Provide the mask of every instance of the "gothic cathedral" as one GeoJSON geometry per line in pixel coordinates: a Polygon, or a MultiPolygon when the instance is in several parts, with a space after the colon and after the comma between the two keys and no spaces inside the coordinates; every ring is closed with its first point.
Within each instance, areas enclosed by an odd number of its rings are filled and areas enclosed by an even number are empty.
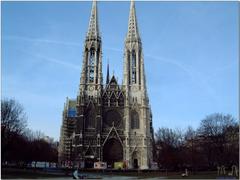
{"type": "Polygon", "coordinates": [[[124,162],[127,169],[149,169],[153,160],[153,139],[152,116],[147,93],[144,67],[144,63],[141,40],[138,29],[135,6],[134,2],[131,1],[127,35],[125,39],[123,75],[123,84],[119,85],[115,76],[109,77],[109,67],[107,71],[106,84],[103,83],[102,66],[102,40],[99,30],[98,21],[97,2],[93,1],[89,26],[85,41],[79,90],[77,98],[73,100],[68,98],[64,106],[63,119],[61,129],[59,149],[59,163],[64,164],[71,162],[76,166],[88,168],[92,168],[94,162],[106,162],[109,167],[113,167],[114,162],[124,162]]]}

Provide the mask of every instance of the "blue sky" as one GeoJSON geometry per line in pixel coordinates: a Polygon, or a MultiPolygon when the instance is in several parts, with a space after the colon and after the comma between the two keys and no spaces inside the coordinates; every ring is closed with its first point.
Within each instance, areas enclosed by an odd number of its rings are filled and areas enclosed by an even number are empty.
{"type": "MultiPolygon", "coordinates": [[[[148,92],[153,114],[153,124],[155,129],[162,127],[179,128],[183,129],[190,125],[196,128],[201,120],[207,115],[215,112],[228,113],[238,118],[238,80],[239,34],[238,2],[136,2],[137,18],[143,45],[144,58],[148,92]]],[[[63,107],[66,97],[75,98],[78,92],[82,61],[83,43],[87,31],[92,2],[2,2],[2,97],[15,98],[24,106],[27,114],[29,127],[34,130],[40,130],[46,134],[57,139],[59,138],[63,107]]],[[[127,32],[128,17],[130,2],[98,2],[100,28],[103,42],[103,72],[105,78],[107,61],[109,58],[110,69],[118,78],[120,84],[122,80],[124,39],[127,32]]]]}

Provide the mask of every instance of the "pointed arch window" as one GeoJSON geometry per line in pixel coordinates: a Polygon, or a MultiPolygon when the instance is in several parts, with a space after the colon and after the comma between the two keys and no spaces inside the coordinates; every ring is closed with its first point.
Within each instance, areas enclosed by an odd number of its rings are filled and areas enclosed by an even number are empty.
{"type": "Polygon", "coordinates": [[[141,50],[139,50],[138,58],[139,56],[138,61],[139,73],[138,78],[139,76],[139,83],[141,86],[141,50]]]}
{"type": "Polygon", "coordinates": [[[133,112],[132,110],[131,117],[131,128],[134,129],[139,129],[140,128],[139,121],[139,117],[138,113],[134,110],[133,112]]]}
{"type": "Polygon", "coordinates": [[[89,83],[93,83],[94,81],[94,71],[95,59],[94,55],[95,57],[95,52],[93,48],[91,48],[90,53],[89,62],[88,67],[89,65],[89,83]]]}
{"type": "Polygon", "coordinates": [[[88,128],[95,128],[95,124],[96,114],[95,108],[93,104],[90,104],[87,110],[85,124],[87,129],[88,128]]]}
{"type": "Polygon", "coordinates": [[[103,95],[103,102],[104,106],[108,106],[109,104],[109,99],[106,93],[103,95]]]}
{"type": "Polygon", "coordinates": [[[132,55],[132,83],[135,84],[136,82],[136,55],[135,50],[133,50],[132,55]]]}
{"type": "Polygon", "coordinates": [[[127,57],[128,61],[126,62],[128,62],[127,67],[128,65],[128,75],[129,75],[128,79],[128,83],[131,84],[131,80],[130,67],[130,52],[128,49],[127,53],[127,57]]]}
{"type": "Polygon", "coordinates": [[[112,93],[110,100],[110,106],[116,106],[116,102],[117,100],[114,93],[113,95],[112,93]]]}
{"type": "Polygon", "coordinates": [[[122,94],[120,94],[118,100],[118,105],[120,106],[124,106],[124,98],[122,94]]]}

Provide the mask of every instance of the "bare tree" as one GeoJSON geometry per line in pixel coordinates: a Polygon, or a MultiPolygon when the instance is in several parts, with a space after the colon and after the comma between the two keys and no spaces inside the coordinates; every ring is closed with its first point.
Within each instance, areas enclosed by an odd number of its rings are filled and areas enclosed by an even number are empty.
{"type": "Polygon", "coordinates": [[[186,131],[184,135],[185,141],[187,140],[191,140],[195,138],[196,136],[196,131],[190,126],[188,126],[186,131]]]}
{"type": "Polygon", "coordinates": [[[27,118],[22,105],[17,102],[16,100],[10,99],[5,99],[1,101],[1,127],[2,135],[6,135],[5,133],[11,132],[12,133],[21,134],[23,133],[25,129],[27,124],[26,122],[27,118]]]}
{"type": "Polygon", "coordinates": [[[198,128],[199,133],[205,136],[212,136],[210,137],[218,136],[224,134],[225,130],[229,127],[237,125],[235,124],[237,123],[235,118],[228,114],[226,115],[218,113],[214,113],[214,114],[209,115],[204,119],[201,122],[199,129],[198,128]]]}
{"type": "Polygon", "coordinates": [[[190,126],[189,125],[184,135],[185,143],[184,152],[185,154],[184,161],[189,167],[190,168],[191,166],[191,170],[194,172],[195,172],[201,161],[199,156],[199,152],[197,151],[198,147],[198,141],[197,132],[190,126]]]}
{"type": "Polygon", "coordinates": [[[28,128],[25,130],[25,131],[24,135],[28,141],[32,141],[44,139],[45,136],[46,138],[46,135],[42,132],[39,130],[34,131],[28,128]]]}
{"type": "MultiPolygon", "coordinates": [[[[238,127],[238,125],[236,119],[230,115],[226,115],[218,113],[216,113],[208,116],[204,119],[201,121],[200,126],[198,130],[198,134],[203,138],[201,145],[203,151],[202,152],[207,158],[209,168],[210,167],[215,167],[218,165],[230,165],[229,163],[233,161],[230,159],[231,155],[227,153],[227,150],[230,143],[231,145],[231,139],[228,138],[229,133],[232,132],[232,129],[236,129],[234,137],[235,137],[235,141],[233,142],[238,142],[239,136],[238,138],[239,132],[238,128],[234,128],[234,127],[238,127]]],[[[235,146],[232,147],[236,147],[236,144],[235,146]]]]}
{"type": "Polygon", "coordinates": [[[27,127],[26,119],[26,115],[23,108],[19,103],[12,99],[5,99],[1,101],[1,131],[2,139],[1,143],[2,147],[2,162],[13,162],[17,164],[15,165],[21,166],[28,163],[32,161],[44,161],[57,162],[57,147],[54,141],[50,138],[46,136],[40,131],[33,131],[28,128],[27,127]]]}
{"type": "Polygon", "coordinates": [[[161,168],[166,168],[170,170],[176,170],[182,167],[182,160],[181,156],[183,145],[183,135],[181,131],[177,129],[178,130],[173,130],[169,128],[159,128],[157,132],[155,133],[156,149],[157,159],[158,163],[161,168]]]}
{"type": "Polygon", "coordinates": [[[183,139],[181,138],[183,137],[181,131],[177,129],[178,130],[173,130],[169,128],[159,128],[157,132],[155,133],[156,141],[159,142],[163,142],[167,145],[175,147],[179,146],[182,142],[183,139]]]}
{"type": "Polygon", "coordinates": [[[206,118],[202,120],[198,129],[196,130],[189,126],[184,133],[180,130],[176,129],[175,130],[168,128],[159,128],[155,134],[155,140],[156,144],[155,146],[157,161],[161,168],[166,168],[169,170],[180,170],[186,167],[190,169],[194,172],[201,169],[209,170],[213,169],[215,170],[217,165],[224,165],[228,167],[235,165],[239,166],[239,124],[233,116],[216,113],[206,117],[206,118]]]}
{"type": "Polygon", "coordinates": [[[15,154],[16,149],[15,145],[19,145],[21,143],[14,143],[18,140],[25,141],[19,136],[22,136],[25,130],[27,124],[26,121],[26,115],[23,108],[21,104],[20,104],[16,101],[12,99],[5,99],[1,101],[1,134],[2,142],[1,140],[2,150],[2,160],[10,159],[13,157],[11,156],[15,154]]]}

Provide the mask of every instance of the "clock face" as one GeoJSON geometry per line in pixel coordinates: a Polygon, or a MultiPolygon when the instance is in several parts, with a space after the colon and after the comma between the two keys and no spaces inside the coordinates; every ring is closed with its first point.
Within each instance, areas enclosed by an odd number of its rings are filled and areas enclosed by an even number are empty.
{"type": "Polygon", "coordinates": [[[89,86],[88,90],[89,88],[89,91],[93,91],[94,89],[94,87],[93,86],[89,86]]]}
{"type": "Polygon", "coordinates": [[[114,110],[111,110],[107,112],[104,119],[104,126],[106,127],[110,127],[114,126],[117,127],[121,127],[122,122],[121,120],[121,116],[118,112],[114,110]]]}

